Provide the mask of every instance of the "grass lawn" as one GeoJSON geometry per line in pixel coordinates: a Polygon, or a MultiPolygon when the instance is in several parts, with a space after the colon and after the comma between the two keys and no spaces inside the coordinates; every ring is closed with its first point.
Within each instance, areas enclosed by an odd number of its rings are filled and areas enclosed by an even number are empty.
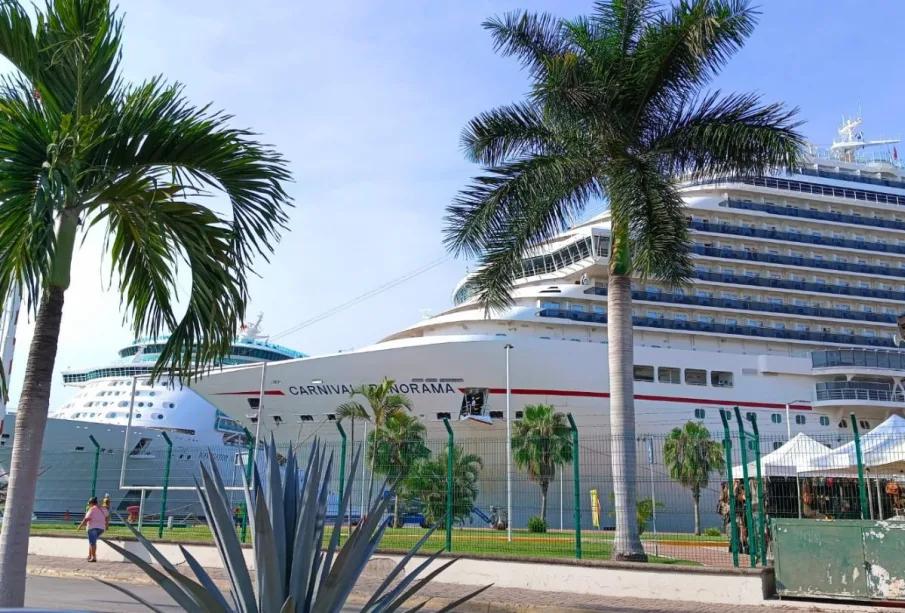
{"type": "MultiPolygon", "coordinates": [[[[452,537],[453,553],[508,555],[516,557],[575,559],[575,533],[557,531],[544,534],[536,534],[521,530],[513,530],[513,542],[509,543],[505,532],[485,529],[454,529],[452,537]]],[[[613,532],[587,531],[582,534],[582,546],[583,560],[605,560],[611,557],[613,532]]],[[[412,527],[386,530],[380,548],[388,550],[408,551],[425,534],[423,529],[412,527]]],[[[194,527],[175,527],[171,530],[164,529],[163,541],[184,542],[212,542],[211,533],[207,526],[199,525],[194,527]]],[[[76,524],[50,523],[33,523],[31,533],[37,535],[79,536],[86,534],[75,530],[76,524]]],[[[431,553],[445,546],[445,531],[437,530],[421,550],[431,553]]],[[[650,556],[650,562],[684,565],[701,565],[692,560],[650,556]]],[[[125,526],[112,526],[104,537],[131,537],[131,533],[125,526]]],[[[690,535],[661,535],[661,541],[700,539],[704,542],[711,537],[694,537],[690,535]]],[[[157,541],[158,526],[145,524],[142,528],[142,534],[150,540],[157,541]]],[[[693,556],[695,550],[691,547],[688,552],[693,556]]],[[[343,537],[347,536],[349,531],[343,530],[343,537]]],[[[330,537],[325,536],[325,545],[330,537]]]]}

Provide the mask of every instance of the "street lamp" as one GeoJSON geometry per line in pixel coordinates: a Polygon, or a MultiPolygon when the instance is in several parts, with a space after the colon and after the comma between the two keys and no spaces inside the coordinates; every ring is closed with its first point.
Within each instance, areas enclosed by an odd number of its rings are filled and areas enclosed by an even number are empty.
{"type": "Polygon", "coordinates": [[[512,451],[511,412],[511,395],[510,372],[510,350],[513,349],[513,345],[507,343],[504,347],[506,354],[506,423],[507,439],[506,443],[507,457],[507,541],[512,543],[512,471],[511,467],[512,451]]]}
{"type": "MultiPolygon", "coordinates": [[[[785,403],[785,415],[787,427],[787,441],[791,442],[792,438],[791,435],[791,431],[790,408],[792,404],[803,402],[809,403],[809,400],[799,400],[790,401],[785,403]]],[[[796,479],[797,497],[798,515],[799,519],[802,518],[802,510],[800,478],[798,474],[798,468],[796,464],[796,479]]]]}

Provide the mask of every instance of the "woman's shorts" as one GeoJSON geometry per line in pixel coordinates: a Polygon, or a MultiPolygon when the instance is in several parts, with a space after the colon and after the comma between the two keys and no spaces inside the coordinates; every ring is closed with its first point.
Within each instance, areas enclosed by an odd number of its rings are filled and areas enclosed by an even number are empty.
{"type": "Polygon", "coordinates": [[[93,547],[96,546],[98,539],[104,531],[103,529],[89,529],[87,532],[88,535],[89,545],[93,547]]]}

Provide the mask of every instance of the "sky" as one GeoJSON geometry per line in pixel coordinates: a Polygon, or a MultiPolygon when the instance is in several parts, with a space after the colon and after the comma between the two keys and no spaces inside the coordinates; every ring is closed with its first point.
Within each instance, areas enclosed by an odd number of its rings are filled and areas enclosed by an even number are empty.
{"type": "MultiPolygon", "coordinates": [[[[295,182],[286,187],[294,200],[289,229],[269,262],[258,261],[251,285],[250,316],[263,312],[263,331],[276,335],[447,255],[441,242],[445,206],[479,169],[462,159],[458,137],[467,120],[485,110],[523,98],[528,79],[515,60],[497,56],[481,23],[487,17],[517,9],[549,11],[568,18],[590,11],[592,0],[425,0],[301,2],[294,0],[260,0],[252,5],[236,0],[123,0],[120,5],[125,14],[123,72],[134,83],[159,75],[183,83],[189,100],[229,111],[236,126],[252,128],[289,159],[295,182]]],[[[905,4],[897,0],[874,0],[867,11],[857,0],[763,0],[759,27],[711,86],[729,92],[758,92],[767,100],[799,107],[805,134],[812,142],[829,145],[843,115],[855,115],[861,103],[866,138],[898,136],[903,130],[902,108],[905,92],[900,43],[905,4]]],[[[312,355],[365,346],[450,306],[452,289],[465,273],[468,262],[450,259],[401,285],[276,341],[312,355]]],[[[62,386],[61,370],[103,365],[133,339],[119,309],[119,296],[107,287],[100,232],[88,238],[75,258],[72,286],[67,294],[50,410],[66,402],[76,390],[62,386]]],[[[16,407],[33,326],[22,316],[10,392],[10,407],[16,407]]]]}

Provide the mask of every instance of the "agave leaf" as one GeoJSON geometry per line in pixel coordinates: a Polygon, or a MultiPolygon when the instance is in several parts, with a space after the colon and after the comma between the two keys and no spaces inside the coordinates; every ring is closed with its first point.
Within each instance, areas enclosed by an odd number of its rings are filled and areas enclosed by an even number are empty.
{"type": "Polygon", "coordinates": [[[424,601],[420,604],[413,608],[408,610],[406,613],[416,613],[421,610],[426,606],[430,599],[424,601]]]}
{"type": "Polygon", "coordinates": [[[296,606],[293,597],[289,596],[284,603],[281,609],[280,608],[280,613],[295,613],[296,606]]]}
{"type": "Polygon", "coordinates": [[[106,539],[102,539],[103,542],[130,561],[138,566],[156,583],[184,610],[191,613],[205,613],[194,599],[181,588],[181,586],[135,554],[125,549],[106,539]]]}
{"type": "Polygon", "coordinates": [[[179,549],[187,563],[197,578],[201,586],[210,593],[211,596],[216,600],[218,605],[225,611],[232,612],[232,608],[229,605],[218,587],[193,555],[180,544],[179,549]]]}
{"type": "Polygon", "coordinates": [[[281,571],[276,551],[275,538],[270,521],[271,517],[265,497],[260,497],[254,511],[254,520],[256,528],[255,554],[258,583],[258,602],[259,610],[263,613],[277,610],[284,599],[284,585],[281,581],[281,571]]]}
{"type": "MultiPolygon", "coordinates": [[[[409,599],[419,591],[437,576],[461,558],[455,558],[444,564],[430,573],[423,579],[413,586],[400,596],[394,600],[387,606],[381,610],[381,613],[392,613],[397,610],[409,599]]],[[[424,569],[420,569],[412,574],[413,579],[424,569]]],[[[406,581],[410,578],[406,576],[406,581]]]]}
{"type": "Polygon", "coordinates": [[[209,609],[211,605],[219,605],[202,586],[184,575],[149,541],[136,529],[127,522],[124,523],[138,541],[154,559],[180,586],[192,599],[209,609]]]}
{"type": "Polygon", "coordinates": [[[291,570],[290,583],[290,593],[297,601],[302,602],[304,597],[308,592],[308,586],[313,557],[320,554],[320,544],[313,541],[315,530],[315,521],[317,513],[318,491],[321,478],[321,468],[322,454],[317,454],[310,467],[303,492],[298,523],[295,527],[295,539],[293,555],[294,564],[291,570]]]}
{"type": "Polygon", "coordinates": [[[327,512],[327,506],[329,494],[329,485],[331,481],[333,462],[333,454],[331,453],[321,484],[316,510],[314,534],[312,544],[312,548],[315,553],[311,561],[311,569],[306,581],[308,588],[305,602],[311,602],[314,596],[320,564],[323,558],[321,552],[327,512]]]}
{"type": "Polygon", "coordinates": [[[130,590],[113,583],[111,583],[101,579],[95,578],[94,580],[118,591],[126,595],[155,613],[166,613],[145,600],[130,590]]]}
{"type": "Polygon", "coordinates": [[[266,493],[267,505],[269,512],[269,521],[273,539],[273,551],[276,557],[276,570],[278,574],[277,579],[282,590],[286,585],[286,565],[287,561],[286,548],[286,541],[287,527],[285,523],[282,480],[281,481],[280,469],[275,440],[271,432],[271,439],[267,447],[268,460],[267,475],[268,488],[266,493]]]}
{"type": "MultiPolygon", "coordinates": [[[[370,540],[365,537],[359,539],[354,546],[352,554],[344,562],[342,559],[348,545],[342,549],[337,561],[337,566],[341,566],[341,561],[348,567],[346,576],[338,582],[338,589],[334,591],[334,602],[339,606],[344,605],[362,572],[365,566],[379,545],[380,541],[389,525],[389,521],[382,521],[377,531],[370,540]]],[[[333,577],[334,570],[328,578],[328,585],[333,577]]]]}
{"type": "MultiPolygon", "coordinates": [[[[457,610],[456,608],[487,590],[493,586],[493,584],[489,584],[489,585],[482,587],[467,595],[440,609],[437,613],[446,613],[457,610]]],[[[418,607],[420,608],[424,603],[418,607]]]]}
{"type": "Polygon", "coordinates": [[[299,508],[298,473],[297,459],[293,448],[291,444],[288,451],[283,489],[283,502],[286,531],[284,543],[286,554],[285,568],[290,569],[293,564],[292,554],[294,549],[295,537],[294,528],[297,524],[299,508]]]}
{"type": "MultiPolygon", "coordinates": [[[[416,580],[420,573],[432,564],[440,555],[444,549],[440,549],[426,559],[384,596],[377,598],[372,598],[373,603],[369,602],[367,606],[373,604],[376,610],[380,610],[388,604],[393,602],[403,591],[416,580]]],[[[398,575],[404,568],[404,561],[400,561],[394,569],[392,574],[398,575]]]]}
{"type": "Polygon", "coordinates": [[[436,531],[440,524],[438,523],[425,533],[425,534],[394,568],[377,589],[364,607],[366,609],[379,599],[387,588],[404,569],[406,565],[436,531]]]}
{"type": "Polygon", "coordinates": [[[207,499],[210,525],[214,532],[215,540],[225,565],[229,571],[232,589],[237,592],[241,610],[245,613],[257,613],[257,608],[254,590],[239,540],[224,496],[225,490],[220,479],[217,484],[219,473],[215,463],[210,463],[213,470],[210,474],[202,463],[201,470],[202,482],[205,488],[203,495],[207,499]]]}
{"type": "MultiPolygon", "coordinates": [[[[228,563],[223,549],[220,545],[216,538],[216,532],[210,520],[208,523],[219,555],[224,568],[227,572],[230,582],[230,586],[234,585],[233,569],[228,563]]],[[[203,488],[196,478],[193,477],[205,517],[212,518],[209,501],[203,488]]],[[[240,601],[240,596],[234,588],[229,591],[235,610],[241,613],[246,613],[246,609],[243,602],[240,601]]],[[[252,520],[247,522],[249,525],[253,524],[252,520]]],[[[244,468],[243,470],[243,480],[244,478],[244,468]]]]}
{"type": "Polygon", "coordinates": [[[329,544],[325,553],[322,572],[318,585],[323,584],[332,566],[334,556],[341,537],[343,522],[350,504],[353,490],[352,486],[361,455],[361,447],[354,454],[350,473],[350,477],[345,490],[343,498],[338,509],[337,515],[329,544]]]}

